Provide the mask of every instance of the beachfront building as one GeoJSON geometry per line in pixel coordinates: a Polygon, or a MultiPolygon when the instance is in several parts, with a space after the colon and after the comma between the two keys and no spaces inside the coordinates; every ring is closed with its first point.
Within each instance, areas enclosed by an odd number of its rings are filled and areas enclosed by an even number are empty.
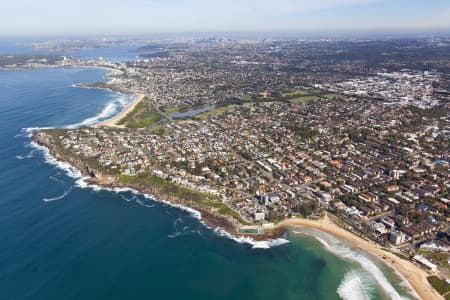
{"type": "Polygon", "coordinates": [[[407,237],[406,234],[400,231],[394,231],[396,232],[392,232],[389,236],[389,241],[394,244],[397,245],[405,243],[407,241],[407,237]]]}
{"type": "Polygon", "coordinates": [[[421,265],[433,272],[436,272],[437,270],[437,266],[424,257],[420,255],[415,255],[413,258],[413,260],[417,262],[421,265]]]}

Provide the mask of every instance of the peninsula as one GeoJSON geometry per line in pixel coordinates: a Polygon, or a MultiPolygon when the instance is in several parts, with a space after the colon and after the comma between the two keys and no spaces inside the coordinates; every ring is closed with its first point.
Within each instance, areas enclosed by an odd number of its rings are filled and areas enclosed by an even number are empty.
{"type": "Polygon", "coordinates": [[[376,41],[384,53],[417,51],[417,61],[401,55],[381,59],[365,41],[340,43],[284,41],[265,42],[230,41],[204,44],[200,42],[183,45],[161,57],[132,62],[84,61],[84,65],[114,69],[102,87],[138,95],[134,102],[113,118],[91,127],[36,130],[31,139],[48,148],[57,159],[69,162],[85,174],[89,183],[109,187],[127,187],[155,198],[199,210],[208,226],[221,228],[232,234],[262,239],[278,237],[292,224],[313,227],[351,241],[395,268],[407,279],[418,295],[425,299],[449,298],[450,289],[444,280],[449,277],[448,254],[450,250],[448,224],[450,144],[448,132],[450,117],[448,58],[423,49],[424,41],[376,41]],[[365,49],[364,60],[358,55],[353,56],[355,47],[365,49]],[[172,117],[182,111],[194,112],[181,118],[172,117]]]}

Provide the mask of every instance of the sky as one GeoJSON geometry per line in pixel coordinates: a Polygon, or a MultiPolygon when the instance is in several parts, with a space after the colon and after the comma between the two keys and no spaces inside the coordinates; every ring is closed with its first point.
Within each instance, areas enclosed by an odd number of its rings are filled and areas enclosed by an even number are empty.
{"type": "Polygon", "coordinates": [[[0,0],[0,36],[67,35],[130,34],[144,34],[178,32],[293,32],[336,31],[417,31],[450,30],[450,0],[39,0],[38,0],[0,0]]]}

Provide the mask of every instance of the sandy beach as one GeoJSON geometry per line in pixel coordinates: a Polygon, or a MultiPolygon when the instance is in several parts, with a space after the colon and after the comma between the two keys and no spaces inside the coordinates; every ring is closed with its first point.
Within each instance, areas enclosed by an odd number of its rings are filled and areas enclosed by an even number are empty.
{"type": "Polygon", "coordinates": [[[298,225],[320,230],[348,241],[365,251],[380,258],[387,266],[394,269],[406,279],[418,295],[423,299],[431,300],[438,299],[443,299],[443,298],[428,282],[426,278],[430,275],[429,274],[411,262],[402,259],[391,253],[384,250],[378,245],[373,242],[364,239],[344,229],[333,222],[329,218],[325,218],[319,221],[304,219],[289,219],[281,222],[276,226],[281,227],[285,227],[298,225]]]}
{"type": "MultiPolygon", "coordinates": [[[[418,296],[422,299],[430,300],[445,299],[427,282],[428,273],[410,261],[401,258],[390,252],[383,250],[382,247],[373,242],[360,237],[336,224],[330,218],[326,217],[321,220],[316,220],[293,218],[282,221],[275,226],[275,232],[279,232],[283,229],[293,226],[302,226],[322,231],[347,241],[364,251],[376,257],[387,266],[403,276],[408,282],[418,296]]],[[[143,194],[154,195],[154,199],[165,199],[169,202],[177,205],[181,205],[201,211],[205,223],[214,228],[219,227],[224,228],[228,231],[234,232],[235,225],[226,218],[219,214],[215,215],[201,207],[196,207],[194,202],[186,202],[180,198],[162,193],[155,186],[131,185],[123,184],[115,178],[108,175],[104,175],[99,172],[95,171],[96,172],[90,184],[100,185],[109,188],[132,188],[143,194]]],[[[56,152],[54,144],[51,140],[43,131],[33,134],[32,139],[40,145],[48,148],[50,152],[57,160],[66,161],[80,170],[86,176],[93,176],[93,170],[88,168],[82,161],[76,158],[68,156],[62,157],[56,152]]],[[[104,126],[116,126],[116,122],[133,108],[145,96],[141,95],[126,109],[122,113],[120,118],[116,117],[107,121],[110,125],[101,125],[104,126]]]]}
{"type": "Polygon", "coordinates": [[[126,116],[145,98],[145,94],[136,94],[135,97],[134,101],[127,106],[119,113],[115,115],[111,118],[94,125],[94,127],[104,126],[111,127],[117,127],[122,128],[125,126],[117,124],[126,116]]]}

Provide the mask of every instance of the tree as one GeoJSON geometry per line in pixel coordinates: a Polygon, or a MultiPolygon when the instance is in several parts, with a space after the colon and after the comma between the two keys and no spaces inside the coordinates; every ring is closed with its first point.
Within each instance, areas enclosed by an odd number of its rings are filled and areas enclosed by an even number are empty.
{"type": "Polygon", "coordinates": [[[278,221],[279,217],[278,212],[274,210],[271,210],[269,213],[268,219],[270,222],[274,222],[278,221]]]}

